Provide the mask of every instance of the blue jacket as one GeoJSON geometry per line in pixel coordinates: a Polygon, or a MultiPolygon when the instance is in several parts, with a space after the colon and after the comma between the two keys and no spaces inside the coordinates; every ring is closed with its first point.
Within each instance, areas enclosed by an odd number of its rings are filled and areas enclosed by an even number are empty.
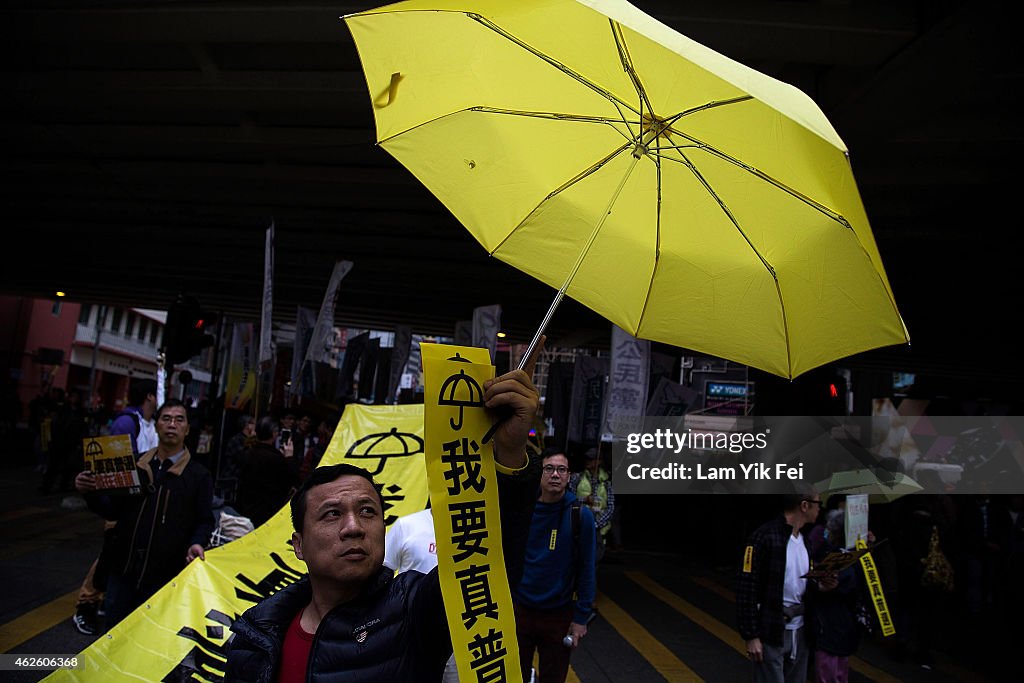
{"type": "Polygon", "coordinates": [[[555,503],[536,502],[527,543],[522,579],[513,590],[513,597],[516,602],[535,609],[557,609],[573,604],[574,608],[573,623],[586,624],[591,613],[596,590],[595,571],[595,525],[592,513],[586,505],[580,505],[579,548],[574,547],[572,531],[571,504],[577,498],[568,490],[563,498],[555,503]]]}
{"type": "Polygon", "coordinates": [[[144,419],[139,408],[134,406],[130,406],[119,413],[114,419],[111,425],[109,432],[110,436],[126,434],[130,437],[133,454],[137,456],[141,455],[138,447],[137,440],[141,427],[141,420],[144,419]]]}

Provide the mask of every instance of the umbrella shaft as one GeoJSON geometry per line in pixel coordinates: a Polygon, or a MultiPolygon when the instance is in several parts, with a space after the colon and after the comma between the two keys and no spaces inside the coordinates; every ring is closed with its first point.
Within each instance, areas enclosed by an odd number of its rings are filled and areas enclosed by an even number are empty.
{"type": "Polygon", "coordinates": [[[603,225],[610,214],[614,205],[640,158],[633,155],[631,161],[600,219],[593,230],[566,279],[557,293],[526,351],[520,360],[517,369],[523,369],[526,362],[532,355],[570,284],[577,273],[603,225]]]}

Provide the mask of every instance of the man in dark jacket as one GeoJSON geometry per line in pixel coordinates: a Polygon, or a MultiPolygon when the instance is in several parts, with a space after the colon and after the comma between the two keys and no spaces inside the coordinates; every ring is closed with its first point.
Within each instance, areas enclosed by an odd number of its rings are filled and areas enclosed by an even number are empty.
{"type": "MultiPolygon", "coordinates": [[[[231,626],[234,633],[227,659],[226,681],[323,681],[341,675],[351,683],[377,681],[420,683],[439,680],[452,650],[437,571],[424,574],[411,570],[396,576],[383,565],[385,532],[383,502],[369,472],[346,464],[318,468],[292,498],[293,544],[297,557],[307,563],[308,577],[284,589],[247,611],[231,626]]],[[[538,479],[539,462],[529,460],[524,447],[540,400],[530,380],[532,361],[527,371],[517,370],[484,383],[484,405],[492,410],[503,406],[513,414],[502,422],[494,436],[504,552],[511,586],[521,577],[523,550],[538,479]]]]}
{"type": "MultiPolygon", "coordinates": [[[[111,424],[109,434],[113,436],[128,435],[131,442],[133,455],[137,458],[160,444],[152,418],[156,407],[157,383],[153,380],[141,379],[133,382],[129,389],[130,406],[115,417],[111,424]]],[[[93,562],[80,588],[75,615],[71,618],[77,631],[86,635],[94,635],[100,631],[97,619],[99,608],[103,604],[110,551],[106,550],[93,562]]],[[[115,522],[107,520],[104,532],[104,549],[114,537],[115,522]]],[[[78,437],[80,444],[84,433],[78,437]]]]}
{"type": "Polygon", "coordinates": [[[187,411],[181,400],[169,399],[156,413],[156,427],[159,443],[156,449],[142,455],[136,464],[142,488],[142,495],[106,495],[97,491],[95,476],[89,471],[80,473],[75,481],[76,488],[83,493],[90,508],[108,520],[117,521],[110,544],[110,571],[107,584],[107,626],[116,624],[174,577],[194,558],[205,559],[204,549],[214,528],[212,509],[212,477],[206,468],[192,460],[183,442],[188,432],[187,411]]]}
{"type": "Polygon", "coordinates": [[[804,593],[806,589],[832,590],[838,584],[834,576],[816,581],[801,578],[811,569],[806,538],[801,529],[816,520],[822,504],[820,495],[808,487],[791,495],[784,496],[782,515],[760,526],[752,535],[745,549],[736,595],[739,631],[747,646],[747,652],[754,666],[754,681],[769,683],[805,683],[807,676],[808,650],[804,630],[804,593]]]}
{"type": "Polygon", "coordinates": [[[271,417],[260,418],[256,431],[256,443],[244,452],[241,461],[236,507],[239,512],[249,518],[255,527],[259,527],[273,516],[286,504],[298,482],[298,458],[294,455],[291,442],[284,445],[285,453],[274,446],[280,431],[276,420],[271,417]]]}

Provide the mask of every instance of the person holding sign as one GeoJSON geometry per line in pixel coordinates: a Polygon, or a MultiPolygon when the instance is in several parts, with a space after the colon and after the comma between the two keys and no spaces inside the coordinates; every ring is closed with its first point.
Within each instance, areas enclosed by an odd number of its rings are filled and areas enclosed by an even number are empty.
{"type": "MultiPolygon", "coordinates": [[[[816,683],[843,683],[849,679],[849,657],[855,653],[859,644],[860,628],[856,615],[856,607],[859,591],[856,562],[838,571],[838,583],[835,590],[814,593],[814,606],[810,613],[809,639],[815,650],[815,672],[812,680],[816,683]]],[[[830,510],[824,523],[822,543],[811,558],[816,562],[824,559],[830,553],[842,552],[846,546],[844,509],[830,510]]]]}
{"type": "MultiPolygon", "coordinates": [[[[232,626],[234,634],[228,653],[225,681],[317,682],[340,678],[353,683],[384,681],[418,683],[440,680],[452,649],[438,569],[425,574],[412,570],[396,575],[384,565],[385,547],[384,500],[369,471],[346,463],[317,468],[292,498],[293,546],[297,557],[306,563],[309,575],[246,611],[232,626]]],[[[504,416],[493,436],[501,514],[502,542],[510,583],[514,585],[522,571],[522,557],[540,466],[526,454],[527,438],[539,405],[539,396],[530,379],[537,353],[524,367],[483,383],[483,406],[504,416]]],[[[491,642],[487,647],[497,649],[500,644],[491,642]]]]}
{"type": "Polygon", "coordinates": [[[833,575],[817,579],[802,578],[811,570],[806,536],[800,531],[818,518],[822,503],[820,495],[810,487],[798,484],[796,493],[784,496],[782,515],[760,526],[752,535],[745,549],[736,595],[739,632],[746,642],[747,652],[753,664],[755,681],[767,683],[805,683],[807,677],[808,649],[804,631],[804,599],[806,589],[828,591],[836,588],[837,580],[833,575]]]}
{"type": "Polygon", "coordinates": [[[205,559],[204,549],[215,526],[212,505],[213,484],[210,472],[200,464],[192,461],[184,442],[189,430],[186,408],[180,400],[170,399],[156,412],[156,429],[159,440],[158,446],[138,457],[137,469],[142,487],[142,495],[107,495],[98,492],[94,474],[87,471],[80,473],[75,480],[76,489],[83,494],[90,509],[107,519],[117,522],[110,544],[110,572],[107,585],[107,627],[115,625],[180,572],[187,563],[197,558],[205,559]]]}

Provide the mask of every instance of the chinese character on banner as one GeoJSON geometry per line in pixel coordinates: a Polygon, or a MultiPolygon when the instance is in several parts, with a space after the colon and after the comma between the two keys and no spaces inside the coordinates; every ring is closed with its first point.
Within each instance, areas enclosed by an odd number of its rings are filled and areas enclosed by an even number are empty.
{"type": "Polygon", "coordinates": [[[608,397],[602,434],[609,437],[620,436],[640,430],[647,404],[650,367],[650,345],[648,341],[636,339],[618,327],[613,325],[612,334],[612,354],[609,378],[608,397]]]}
{"type": "Polygon", "coordinates": [[[521,683],[517,644],[502,634],[515,634],[515,622],[501,544],[496,472],[492,447],[482,441],[492,423],[483,406],[483,384],[495,374],[487,349],[422,344],[421,351],[425,377],[424,444],[428,483],[433,510],[440,582],[460,680],[521,683]]]}

